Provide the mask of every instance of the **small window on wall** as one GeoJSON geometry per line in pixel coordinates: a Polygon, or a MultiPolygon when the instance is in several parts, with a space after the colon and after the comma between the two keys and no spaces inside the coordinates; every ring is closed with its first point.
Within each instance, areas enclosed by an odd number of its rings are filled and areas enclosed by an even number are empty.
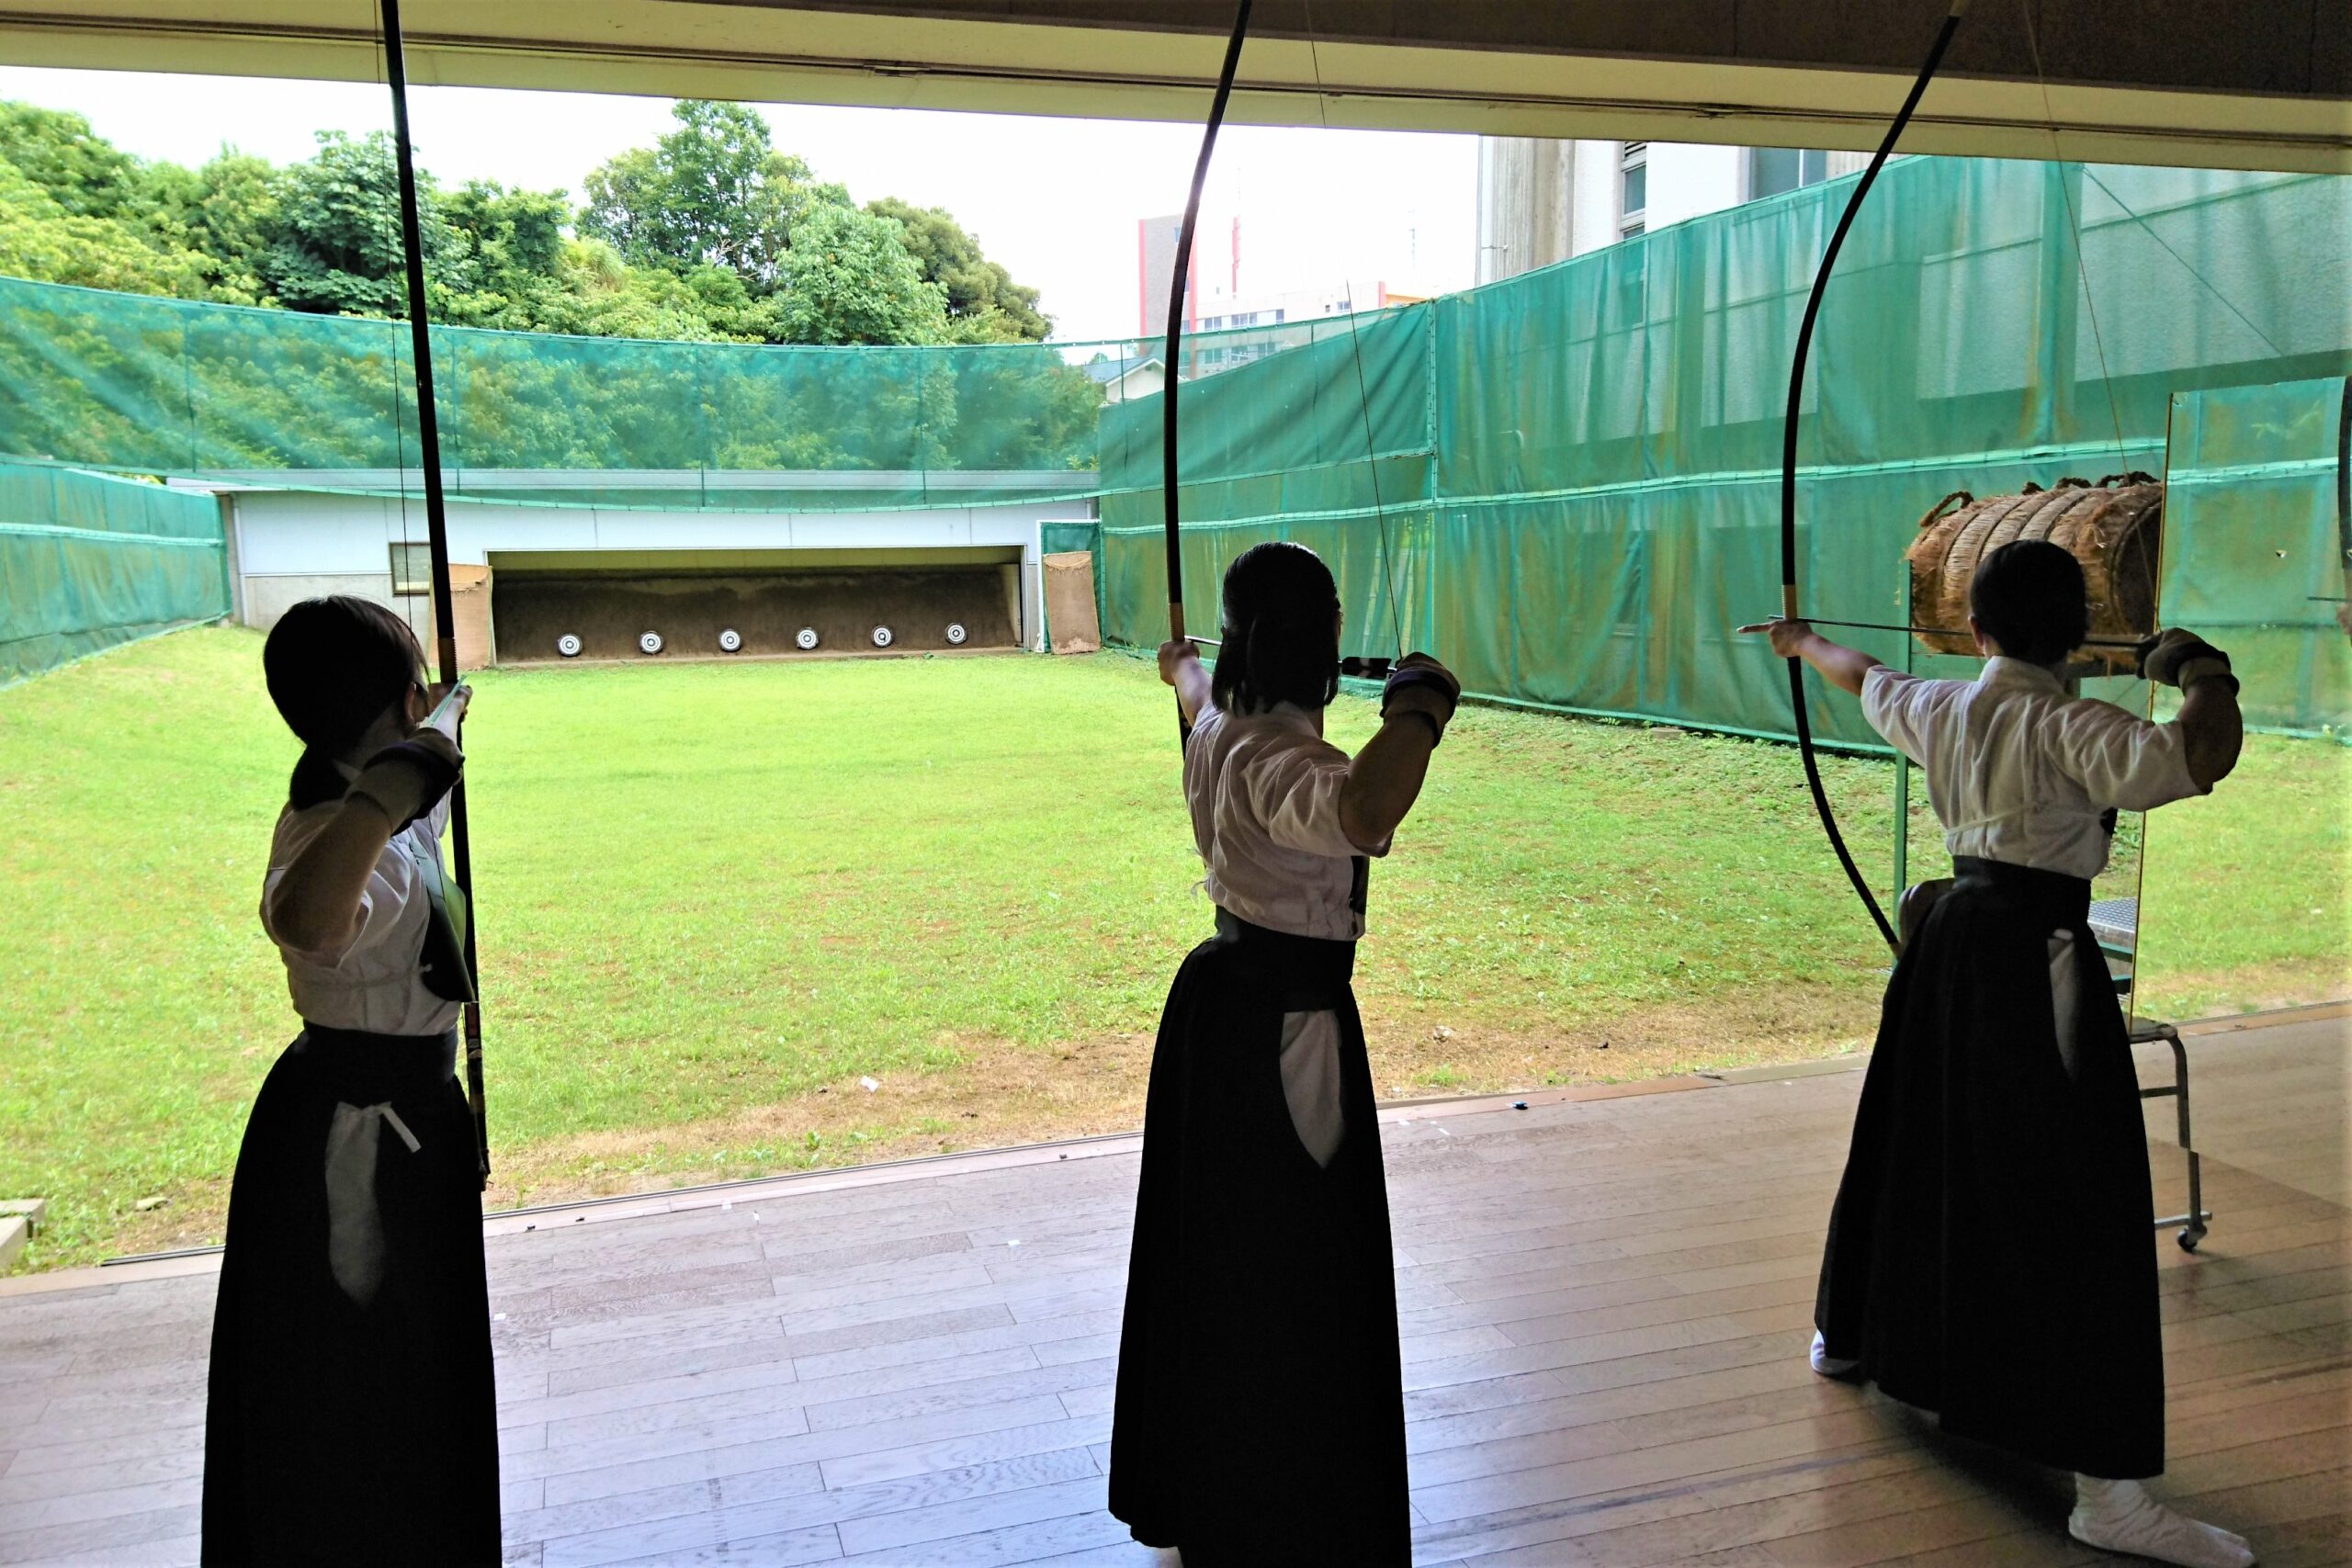
{"type": "Polygon", "coordinates": [[[395,542],[390,545],[391,591],[395,596],[422,596],[430,594],[432,587],[430,548],[429,544],[395,542]]]}
{"type": "Polygon", "coordinates": [[[1824,151],[1779,148],[1755,148],[1749,150],[1748,191],[1750,200],[1770,197],[1824,181],[1828,177],[1828,154],[1824,151]]]}
{"type": "Polygon", "coordinates": [[[1645,231],[1647,145],[1645,141],[1623,142],[1621,154],[1619,229],[1621,238],[1633,238],[1645,231]]]}

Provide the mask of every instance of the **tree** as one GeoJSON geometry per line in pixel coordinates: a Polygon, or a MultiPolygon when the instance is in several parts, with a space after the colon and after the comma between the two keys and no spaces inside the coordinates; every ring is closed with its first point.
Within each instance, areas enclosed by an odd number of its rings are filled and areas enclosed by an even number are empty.
{"type": "Polygon", "coordinates": [[[153,243],[144,226],[118,218],[73,213],[12,163],[0,158],[0,275],[121,291],[200,299],[208,296],[207,258],[182,248],[165,248],[153,243]]]}
{"type": "Polygon", "coordinates": [[[96,135],[85,117],[19,102],[0,102],[0,157],[14,164],[31,184],[40,188],[62,213],[73,216],[107,218],[122,216],[134,206],[139,191],[140,162],[96,135]]]}
{"type": "Polygon", "coordinates": [[[822,344],[937,343],[947,331],[944,289],[924,278],[920,265],[905,248],[898,222],[851,208],[828,204],[812,209],[794,230],[775,318],[782,342],[822,344]]]}
{"type": "Polygon", "coordinates": [[[892,197],[867,202],[865,211],[900,223],[905,246],[919,265],[925,279],[943,288],[952,337],[962,342],[1041,342],[1052,329],[1051,320],[1038,311],[1039,290],[1016,283],[1003,265],[986,257],[978,243],[947,210],[938,208],[918,208],[892,197]]]}
{"type": "MultiPolygon", "coordinates": [[[[1036,341],[1050,328],[1033,290],[1017,284],[946,211],[885,199],[859,210],[841,185],[816,183],[806,162],[773,150],[765,119],[742,105],[690,101],[673,106],[676,130],[604,164],[588,177],[589,205],[574,217],[561,196],[477,181],[446,193],[420,170],[418,196],[432,313],[442,322],[511,330],[704,341],[881,344],[1036,341]]],[[[229,147],[198,168],[133,158],[96,135],[82,116],[0,101],[0,270],[40,280],[335,314],[403,319],[407,305],[394,148],[388,134],[319,133],[313,156],[284,169],[229,147]]]]}
{"type": "Polygon", "coordinates": [[[589,200],[576,225],[582,237],[606,239],[628,262],[684,273],[700,265],[733,270],[753,293],[765,293],[775,285],[793,224],[812,201],[847,198],[837,187],[812,188],[808,164],[772,149],[768,123],[753,109],[736,104],[686,99],[672,107],[680,128],[662,136],[653,149],[632,149],[598,166],[585,180],[589,200]]]}
{"type": "MultiPolygon", "coordinates": [[[[435,316],[455,323],[527,331],[538,328],[551,298],[565,287],[562,265],[569,206],[562,193],[507,189],[494,182],[476,180],[440,199],[436,209],[463,244],[465,264],[459,276],[447,280],[465,288],[447,290],[447,301],[435,300],[435,316]]],[[[445,292],[428,263],[428,277],[437,297],[445,292]]]]}
{"type": "Polygon", "coordinates": [[[0,102],[0,156],[15,172],[8,206],[11,272],[50,280],[238,302],[256,302],[259,288],[235,246],[224,247],[215,222],[238,208],[233,196],[209,182],[215,164],[195,173],[170,163],[145,164],[96,135],[85,117],[18,102],[0,102]]]}
{"type": "Polygon", "coordinates": [[[662,270],[630,267],[606,241],[593,239],[565,242],[558,262],[558,286],[542,298],[530,330],[589,336],[711,342],[723,336],[712,327],[705,306],[682,279],[662,270]]]}
{"type": "MultiPolygon", "coordinates": [[[[261,279],[282,304],[298,310],[405,318],[406,288],[394,146],[389,132],[376,131],[356,140],[339,130],[316,132],[320,151],[311,159],[287,169],[276,239],[258,258],[261,279]]],[[[472,292],[474,281],[467,240],[441,217],[430,177],[418,173],[421,236],[428,282],[453,296],[472,292]]]]}
{"type": "Polygon", "coordinates": [[[197,170],[162,162],[147,164],[142,172],[149,220],[160,236],[172,239],[205,257],[209,298],[243,304],[277,303],[262,280],[262,257],[277,238],[281,223],[279,171],[265,159],[227,148],[197,170]]]}

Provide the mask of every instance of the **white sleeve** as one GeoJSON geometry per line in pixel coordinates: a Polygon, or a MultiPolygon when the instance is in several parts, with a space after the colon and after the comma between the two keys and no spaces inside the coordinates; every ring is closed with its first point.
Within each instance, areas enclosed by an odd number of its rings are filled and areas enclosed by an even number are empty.
{"type": "Polygon", "coordinates": [[[330,811],[317,810],[293,816],[280,827],[266,875],[261,912],[264,931],[281,949],[322,968],[337,968],[354,955],[385,945],[405,926],[419,923],[402,919],[426,897],[413,863],[396,843],[386,846],[362,886],[354,934],[347,942],[322,949],[299,949],[278,935],[274,916],[277,891],[293,859],[333,819],[330,811]]]}
{"type": "Polygon", "coordinates": [[[1319,740],[1306,744],[1267,747],[1242,761],[1240,773],[1251,810],[1275,845],[1295,852],[1343,859],[1362,854],[1385,855],[1391,844],[1386,840],[1372,847],[1354,844],[1340,826],[1340,800],[1351,762],[1345,752],[1319,740]]]}
{"type": "Polygon", "coordinates": [[[1919,679],[1882,664],[1866,671],[1860,700],[1866,721],[1886,740],[1917,764],[1927,762],[1922,738],[1926,713],[1935,687],[1942,682],[1919,679]]]}
{"type": "Polygon", "coordinates": [[[2186,735],[2177,721],[2156,724],[2103,701],[2083,700],[2066,705],[2048,743],[2058,770],[2078,782],[2096,805],[2141,811],[2208,793],[2194,781],[2188,769],[2186,735]]]}

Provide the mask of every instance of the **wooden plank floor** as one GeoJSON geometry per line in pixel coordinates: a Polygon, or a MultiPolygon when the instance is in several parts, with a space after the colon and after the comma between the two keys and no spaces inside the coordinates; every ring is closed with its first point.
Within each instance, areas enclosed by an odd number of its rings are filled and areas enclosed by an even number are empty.
{"type": "MultiPolygon", "coordinates": [[[[1153,1562],[1104,1511],[1110,1407],[1136,1159],[1131,1138],[493,1221],[491,1243],[509,1562],[555,1568],[600,1563],[1113,1564],[1153,1562]]],[[[1418,1559],[1423,1564],[2061,1564],[2098,1561],[2065,1540],[2060,1481],[1949,1443],[1885,1399],[1813,1378],[1803,1361],[1820,1235],[1860,1074],[1816,1070],[1605,1095],[1393,1111],[1384,1133],[1393,1190],[1418,1559]]],[[[2215,1231],[2196,1258],[2157,1235],[2171,1399],[2169,1495],[2252,1537],[2271,1565],[2352,1560],[2352,1217],[2345,1211],[2344,1089],[2352,1031],[2339,1010],[2200,1035],[2191,1045],[2215,1231]]],[[[195,1562],[209,1263],[10,1281],[0,1294],[0,1561],[136,1564],[195,1562]]],[[[2159,1202],[2180,1204],[2180,1158],[2158,1144],[2159,1202]]]]}

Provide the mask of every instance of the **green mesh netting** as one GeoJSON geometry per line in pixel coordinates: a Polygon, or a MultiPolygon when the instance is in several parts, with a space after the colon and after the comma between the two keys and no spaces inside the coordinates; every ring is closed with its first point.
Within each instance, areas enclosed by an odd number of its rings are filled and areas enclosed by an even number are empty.
{"type": "Polygon", "coordinates": [[[0,686],[110,646],[180,625],[226,616],[231,608],[223,525],[213,497],[66,469],[0,464],[0,686]]]}
{"type": "MultiPolygon", "coordinates": [[[[670,343],[435,329],[435,387],[447,485],[455,495],[558,504],[733,510],[853,511],[1082,498],[1094,489],[1097,414],[1110,389],[1082,364],[1092,345],[842,348],[670,343]]],[[[0,279],[0,450],[15,457],[97,468],[372,491],[420,489],[411,339],[404,323],[227,307],[0,279]]],[[[1103,350],[1114,359],[1133,351],[1124,341],[1103,350]]]]}
{"type": "MultiPolygon", "coordinates": [[[[1849,186],[1836,181],[1677,225],[1539,273],[1399,310],[1188,338],[1182,370],[1186,597],[1204,630],[1223,563],[1259,538],[1295,537],[1323,551],[1340,577],[1352,652],[1425,646],[1456,666],[1474,692],[1510,702],[1784,735],[1782,673],[1757,642],[1728,631],[1779,606],[1777,470],[1787,362],[1813,267],[1849,186]]],[[[1818,616],[1886,622],[1906,614],[1902,545],[1938,496],[2164,466],[2166,415],[2177,394],[2336,377],[2352,367],[2352,182],[2341,178],[1920,158],[1892,164],[1848,242],[1815,342],[1802,426],[1801,566],[1806,608],[1818,616]]],[[[1067,345],[842,349],[668,344],[441,330],[433,342],[451,492],[528,503],[808,512],[1100,498],[1097,587],[1106,637],[1148,647],[1165,634],[1158,394],[1122,401],[1120,371],[1159,352],[1152,342],[1067,345]]],[[[322,489],[412,490],[417,482],[406,327],[0,281],[0,455],[42,462],[322,489]]],[[[2288,440],[2270,452],[2200,461],[2170,534],[2201,595],[2166,604],[2182,624],[2259,629],[2257,711],[2287,728],[2343,728],[2342,649],[2260,556],[2315,563],[2309,517],[2262,505],[2249,467],[2312,460],[2288,440]]],[[[1815,728],[1834,743],[1871,743],[1851,705],[1818,702],[1815,728]]],[[[1893,660],[1899,635],[1858,633],[1855,641],[1893,660]]]]}
{"type": "MultiPolygon", "coordinates": [[[[1549,707],[1786,735],[1784,672],[1758,641],[1729,630],[1779,608],[1779,448],[1789,359],[1811,274],[1849,187],[1840,181],[1683,223],[1545,270],[1363,322],[1358,342],[1323,340],[1182,386],[1185,597],[1204,629],[1223,563],[1260,538],[1294,537],[1324,551],[1340,578],[1352,652],[1423,646],[1453,664],[1474,693],[1549,707]]],[[[2066,476],[2162,469],[2169,400],[2183,390],[2340,375],[2352,364],[2351,181],[2335,178],[1920,158],[1892,164],[1849,236],[1817,331],[1801,432],[1800,576],[1808,613],[1847,620],[1899,621],[1907,612],[1903,550],[1919,516],[1950,490],[1996,494],[2066,476]]],[[[1104,634],[1147,647],[1166,635],[1155,398],[1106,412],[1102,446],[1104,634]]],[[[2204,591],[2239,625],[2267,626],[2266,714],[2302,728],[2345,723],[2340,635],[2279,598],[2281,580],[2213,558],[2204,591]]],[[[2332,559],[2303,524],[2270,516],[2248,500],[2252,530],[2309,576],[2332,559]]],[[[1816,700],[1814,726],[1832,741],[1871,744],[1854,705],[1816,700]]],[[[2213,558],[2201,537],[2219,486],[2170,526],[2183,561],[2213,558]]],[[[1900,634],[1851,633],[1851,640],[1894,662],[1900,634]]],[[[2166,613],[2194,626],[2202,603],[2180,598],[2166,613]]],[[[1918,658],[1912,667],[1941,673],[1968,664],[1918,658]]]]}
{"type": "Polygon", "coordinates": [[[2228,650],[2242,684],[2241,698],[2248,723],[2272,729],[2343,732],[2352,707],[2352,640],[2338,621],[2352,563],[2337,511],[2342,417],[2352,382],[2326,379],[2181,394],[2176,402],[2168,460],[2162,619],[2195,629],[2228,650]]]}

